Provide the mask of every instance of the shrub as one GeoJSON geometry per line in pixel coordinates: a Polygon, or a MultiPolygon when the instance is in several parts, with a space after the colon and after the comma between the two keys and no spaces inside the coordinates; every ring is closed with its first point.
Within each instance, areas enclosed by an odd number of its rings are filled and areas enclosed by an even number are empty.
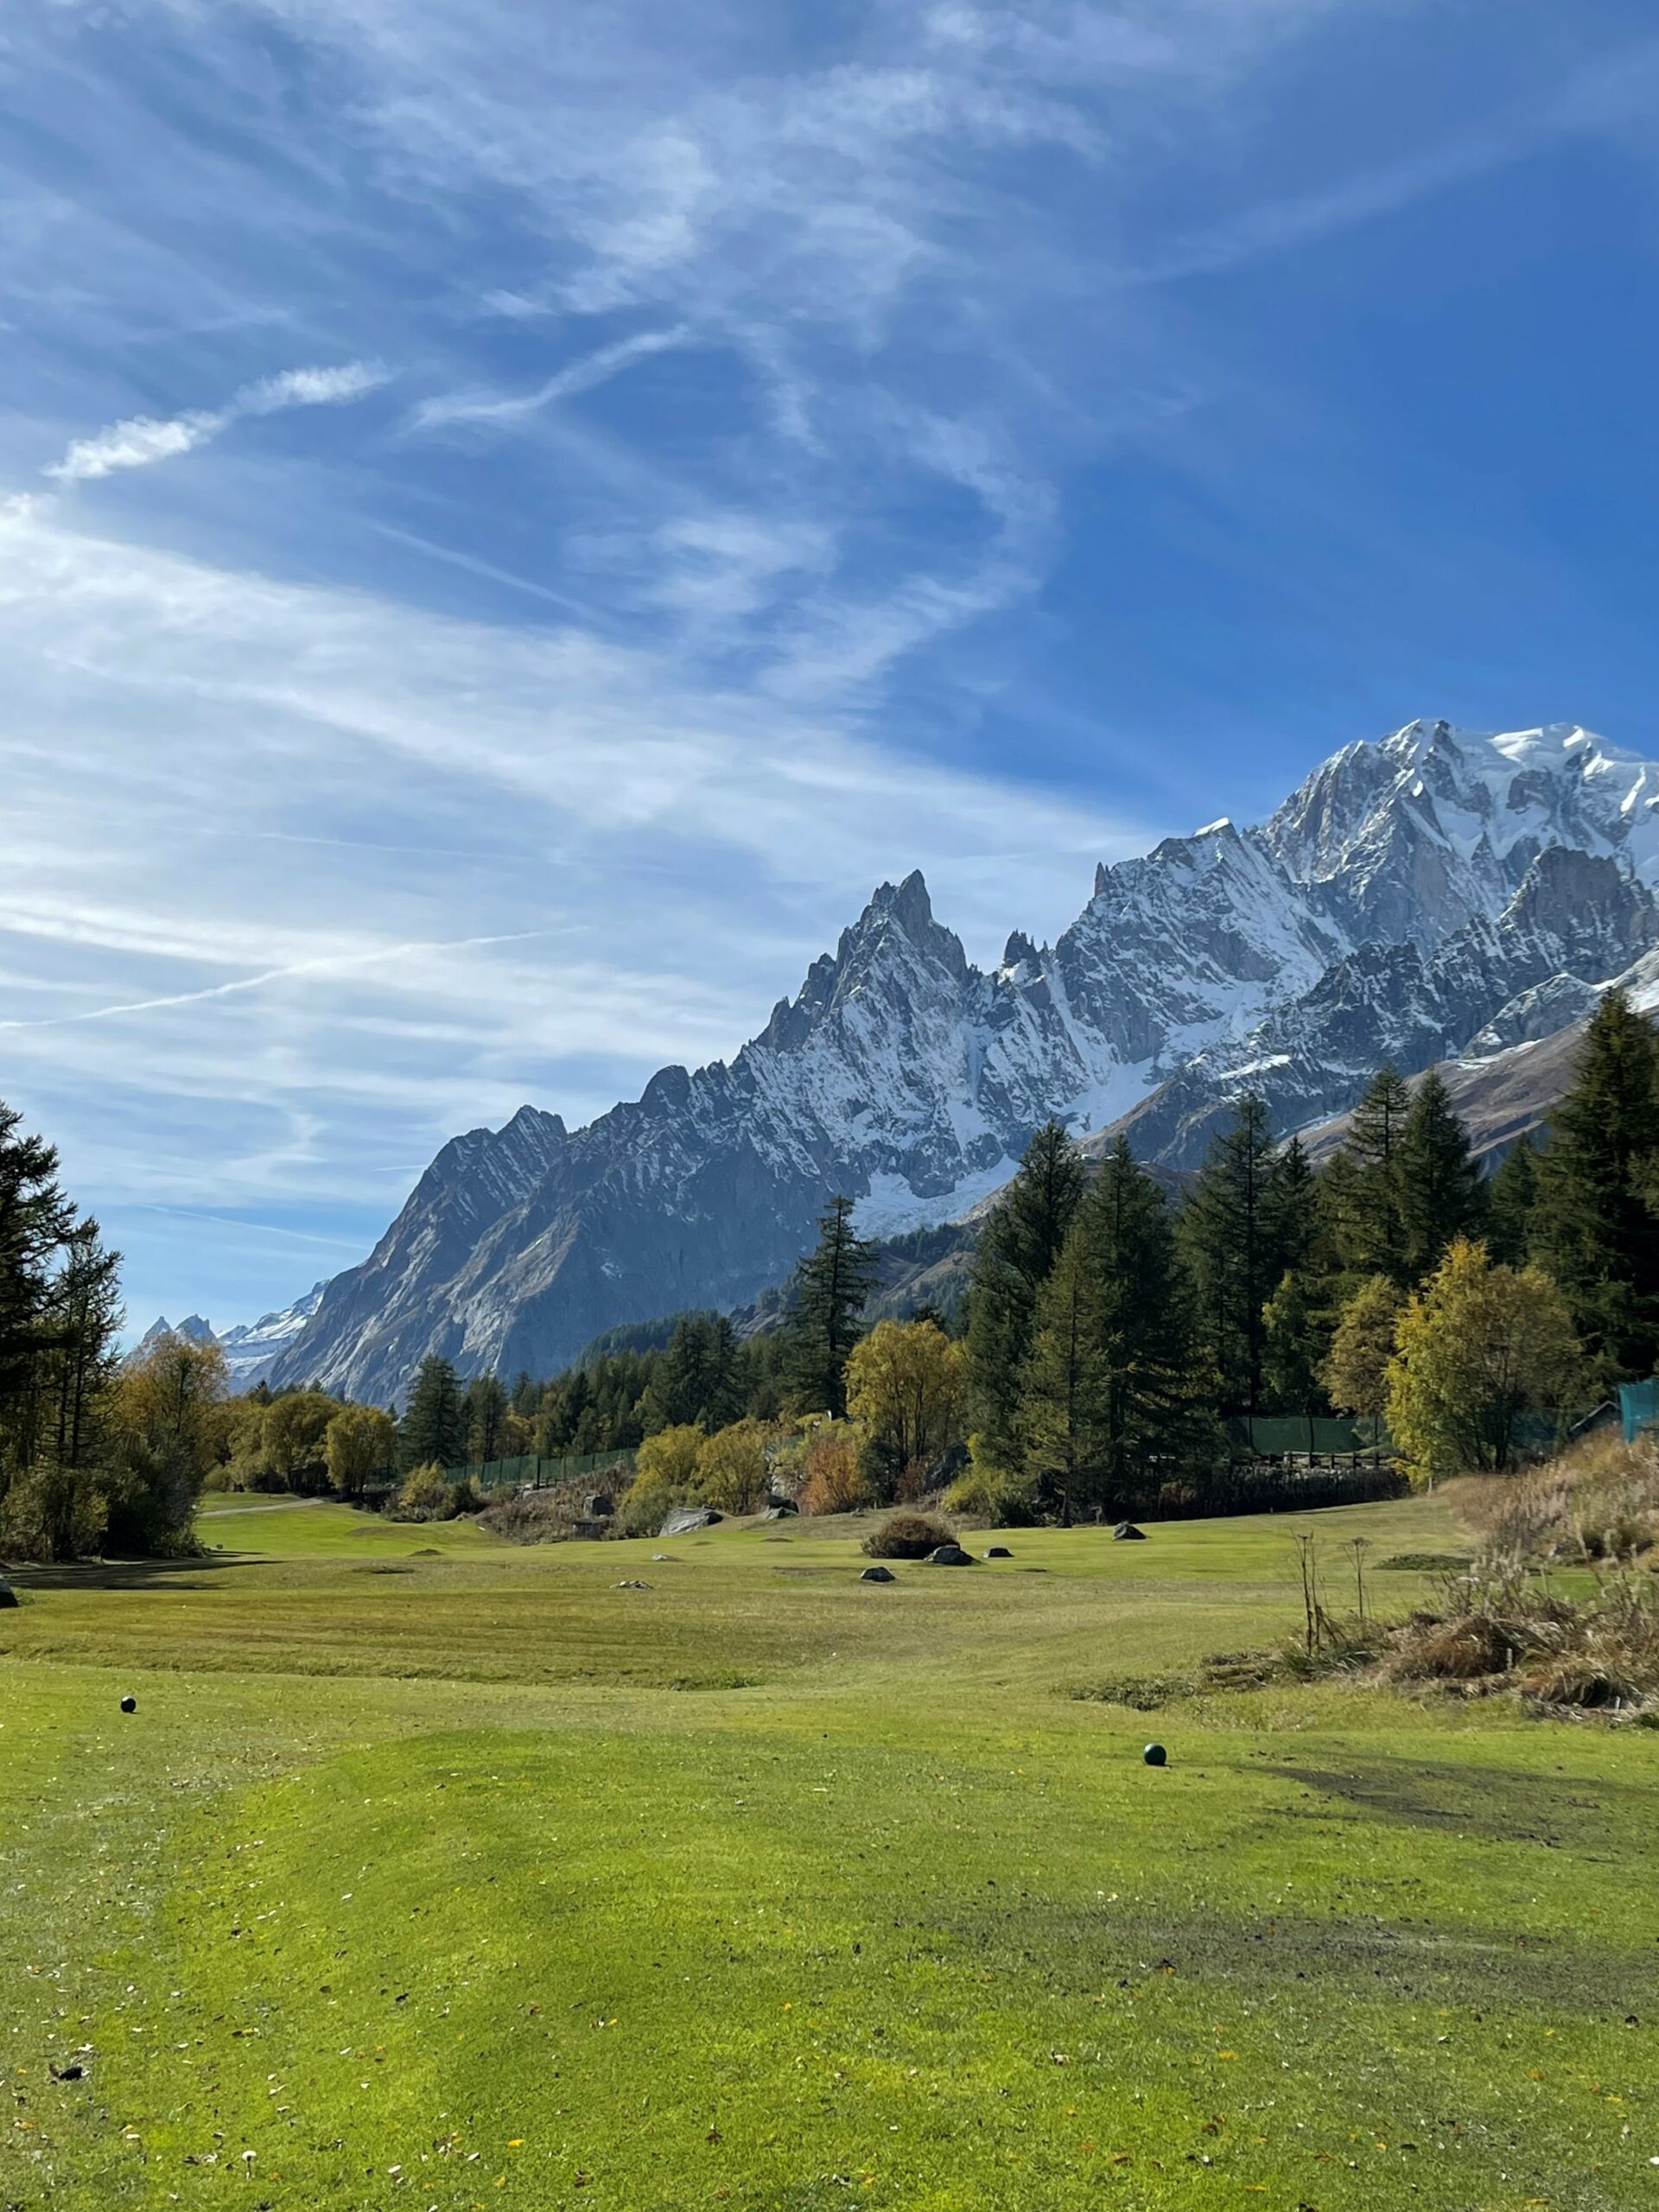
{"type": "Polygon", "coordinates": [[[480,1512],[484,1509],[485,1500],[472,1477],[468,1474],[450,1489],[448,1510],[445,1517],[453,1518],[480,1512]]]}
{"type": "Polygon", "coordinates": [[[984,1517],[990,1525],[1005,1528],[1034,1526],[1039,1517],[1029,1481],[991,1466],[976,1449],[978,1439],[969,1439],[970,1464],[946,1489],[943,1503],[950,1512],[984,1517]]]}
{"type": "Polygon", "coordinates": [[[45,1464],[27,1469],[16,1477],[0,1501],[0,1554],[46,1561],[69,1561],[95,1552],[105,1531],[108,1500],[103,1487],[92,1471],[45,1464]]]}
{"type": "Polygon", "coordinates": [[[448,1517],[451,1510],[451,1490],[438,1463],[428,1461],[411,1469],[403,1483],[392,1510],[392,1518],[409,1521],[426,1521],[448,1517]]]}
{"type": "Polygon", "coordinates": [[[805,1480],[798,1502],[804,1513],[819,1516],[855,1510],[870,1503],[869,1484],[862,1462],[860,1435],[852,1423],[826,1421],[816,1427],[808,1442],[803,1460],[805,1480]]]}
{"type": "Polygon", "coordinates": [[[874,1558],[922,1559],[941,1546],[955,1542],[955,1531],[950,1525],[936,1516],[913,1512],[900,1511],[889,1514],[863,1542],[864,1553],[874,1558]]]}

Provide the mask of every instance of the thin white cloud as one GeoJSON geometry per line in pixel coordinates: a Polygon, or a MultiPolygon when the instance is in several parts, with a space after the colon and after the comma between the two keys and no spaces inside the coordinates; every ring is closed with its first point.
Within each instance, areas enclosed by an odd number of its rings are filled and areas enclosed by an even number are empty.
{"type": "Polygon", "coordinates": [[[390,372],[377,363],[360,361],[337,367],[304,367],[282,372],[245,386],[221,410],[188,411],[172,418],[133,417],[71,443],[62,458],[42,473],[63,484],[95,480],[123,470],[142,468],[189,452],[213,440],[241,417],[265,416],[293,408],[343,404],[360,397],[388,381],[390,372]]]}
{"type": "Polygon", "coordinates": [[[0,1031],[53,1027],[162,1010],[263,989],[271,984],[306,977],[337,974],[387,961],[405,960],[420,954],[537,941],[556,933],[546,930],[391,944],[364,950],[327,955],[271,969],[232,981],[183,992],[107,1005],[39,1020],[0,1020],[0,1031]]]}
{"type": "Polygon", "coordinates": [[[412,418],[417,428],[430,429],[457,423],[513,422],[535,414],[556,402],[599,386],[639,360],[692,342],[692,332],[682,324],[668,329],[645,333],[596,349],[562,370],[530,391],[514,395],[467,391],[434,397],[417,404],[412,418]]]}

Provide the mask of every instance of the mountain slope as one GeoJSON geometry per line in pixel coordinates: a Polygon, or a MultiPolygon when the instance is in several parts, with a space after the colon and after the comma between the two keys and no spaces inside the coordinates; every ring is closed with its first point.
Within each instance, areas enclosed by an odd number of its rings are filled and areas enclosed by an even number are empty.
{"type": "Polygon", "coordinates": [[[1259,829],[1222,823],[1098,873],[1090,901],[1052,949],[1014,932],[997,968],[982,972],[934,916],[920,874],[880,888],[857,922],[729,1063],[659,1071],[641,1095],[576,1131],[527,1106],[501,1132],[475,1131],[444,1147],[368,1261],[329,1284],[313,1320],[276,1363],[274,1380],[312,1379],[375,1399],[397,1395],[425,1352],[443,1352],[463,1369],[550,1371],[605,1328],[685,1307],[739,1306],[788,1271],[832,1190],[856,1195],[866,1229],[890,1234],[960,1216],[1007,1179],[1030,1130],[1052,1113],[1086,1133],[1124,1121],[1145,1157],[1190,1166],[1230,1098],[1260,1088],[1286,1128],[1340,1109],[1382,1057],[1419,1070],[1491,1030],[1492,1045],[1549,1033],[1659,941],[1659,770],[1566,724],[1494,737],[1424,722],[1334,755],[1259,829]]]}

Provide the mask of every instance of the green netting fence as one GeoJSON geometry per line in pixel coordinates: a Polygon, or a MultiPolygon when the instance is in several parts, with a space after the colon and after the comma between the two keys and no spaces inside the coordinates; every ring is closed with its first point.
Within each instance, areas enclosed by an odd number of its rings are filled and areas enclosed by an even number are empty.
{"type": "Polygon", "coordinates": [[[1389,1449],[1386,1433],[1371,1421],[1300,1415],[1238,1416],[1226,1422],[1227,1440],[1236,1454],[1260,1457],[1347,1456],[1389,1449]]]}
{"type": "Polygon", "coordinates": [[[484,1494],[504,1489],[545,1488],[632,1465],[633,1453],[630,1449],[551,1457],[532,1454],[445,1468],[445,1478],[454,1484],[469,1478],[476,1489],[484,1494]]]}

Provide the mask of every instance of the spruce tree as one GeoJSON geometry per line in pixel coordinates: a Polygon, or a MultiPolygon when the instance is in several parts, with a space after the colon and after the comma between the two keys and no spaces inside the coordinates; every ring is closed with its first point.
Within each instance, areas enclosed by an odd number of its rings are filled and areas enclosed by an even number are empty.
{"type": "Polygon", "coordinates": [[[1539,1154],[1525,1133],[1516,1140],[1491,1179],[1488,1188],[1487,1243],[1493,1262],[1516,1268],[1525,1265],[1530,1255],[1534,1220],[1537,1204],[1539,1154]]]}
{"type": "Polygon", "coordinates": [[[1466,1135],[1443,1078],[1433,1068],[1420,1080],[1393,1153],[1393,1178],[1398,1211],[1402,1261],[1408,1281],[1414,1286],[1433,1272],[1454,1239],[1478,1237],[1486,1224],[1487,1196],[1479,1166],[1471,1155],[1466,1135]]]}
{"type": "Polygon", "coordinates": [[[858,1236],[853,1226],[854,1200],[842,1195],[832,1198],[820,1218],[818,1244],[800,1263],[794,1276],[788,1325],[791,1344],[791,1382],[797,1400],[804,1412],[826,1411],[838,1420],[846,1414],[845,1363],[859,1332],[859,1322],[876,1280],[877,1268],[873,1245],[858,1236]]]}
{"type": "Polygon", "coordinates": [[[1349,1169],[1344,1179],[1343,1213],[1338,1226],[1340,1256],[1344,1271],[1356,1277],[1381,1273],[1403,1286],[1410,1281],[1399,1192],[1398,1151],[1411,1106],[1409,1089],[1391,1065],[1385,1065],[1372,1079],[1352,1113],[1344,1147],[1349,1169]]]}
{"type": "Polygon", "coordinates": [[[398,1433],[399,1465],[404,1471],[431,1462],[447,1468],[464,1463],[467,1444],[466,1418],[455,1370],[448,1360],[434,1355],[423,1359],[398,1433]]]}
{"type": "Polygon", "coordinates": [[[1214,1138],[1181,1222],[1183,1240],[1197,1287],[1201,1319],[1226,1411],[1254,1414],[1260,1410],[1264,1392],[1265,1307],[1284,1273],[1284,1220],[1276,1173],[1275,1149],[1267,1109],[1259,1097],[1247,1096],[1238,1103],[1232,1123],[1214,1138]]]}
{"type": "Polygon", "coordinates": [[[474,1377],[467,1386],[461,1405],[466,1432],[466,1456],[471,1461],[486,1465],[502,1456],[501,1444],[510,1402],[506,1390],[498,1376],[492,1373],[474,1377]]]}
{"type": "Polygon", "coordinates": [[[966,1337],[970,1424],[984,1463],[1007,1474],[1017,1473],[1021,1462],[1020,1406],[1038,1297],[1057,1264],[1084,1193],[1085,1177],[1080,1155],[1062,1124],[1052,1120],[1033,1135],[1016,1173],[982,1228],[972,1262],[966,1337]]]}
{"type": "Polygon", "coordinates": [[[1534,1252],[1564,1293],[1580,1340],[1604,1382],[1650,1376],[1659,1365],[1659,1194],[1654,1177],[1659,1160],[1659,1034],[1621,991],[1606,994],[1590,1022],[1575,1081],[1551,1118],[1548,1144],[1540,1161],[1534,1252]]]}
{"type": "Polygon", "coordinates": [[[1060,1256],[1039,1298],[1023,1413],[1027,1466],[1039,1501],[1067,1522],[1077,1512],[1120,1512],[1156,1482],[1156,1467],[1191,1464],[1211,1440],[1204,1358],[1198,1343],[1192,1298],[1164,1195],[1120,1138],[1079,1207],[1060,1256]]]}

